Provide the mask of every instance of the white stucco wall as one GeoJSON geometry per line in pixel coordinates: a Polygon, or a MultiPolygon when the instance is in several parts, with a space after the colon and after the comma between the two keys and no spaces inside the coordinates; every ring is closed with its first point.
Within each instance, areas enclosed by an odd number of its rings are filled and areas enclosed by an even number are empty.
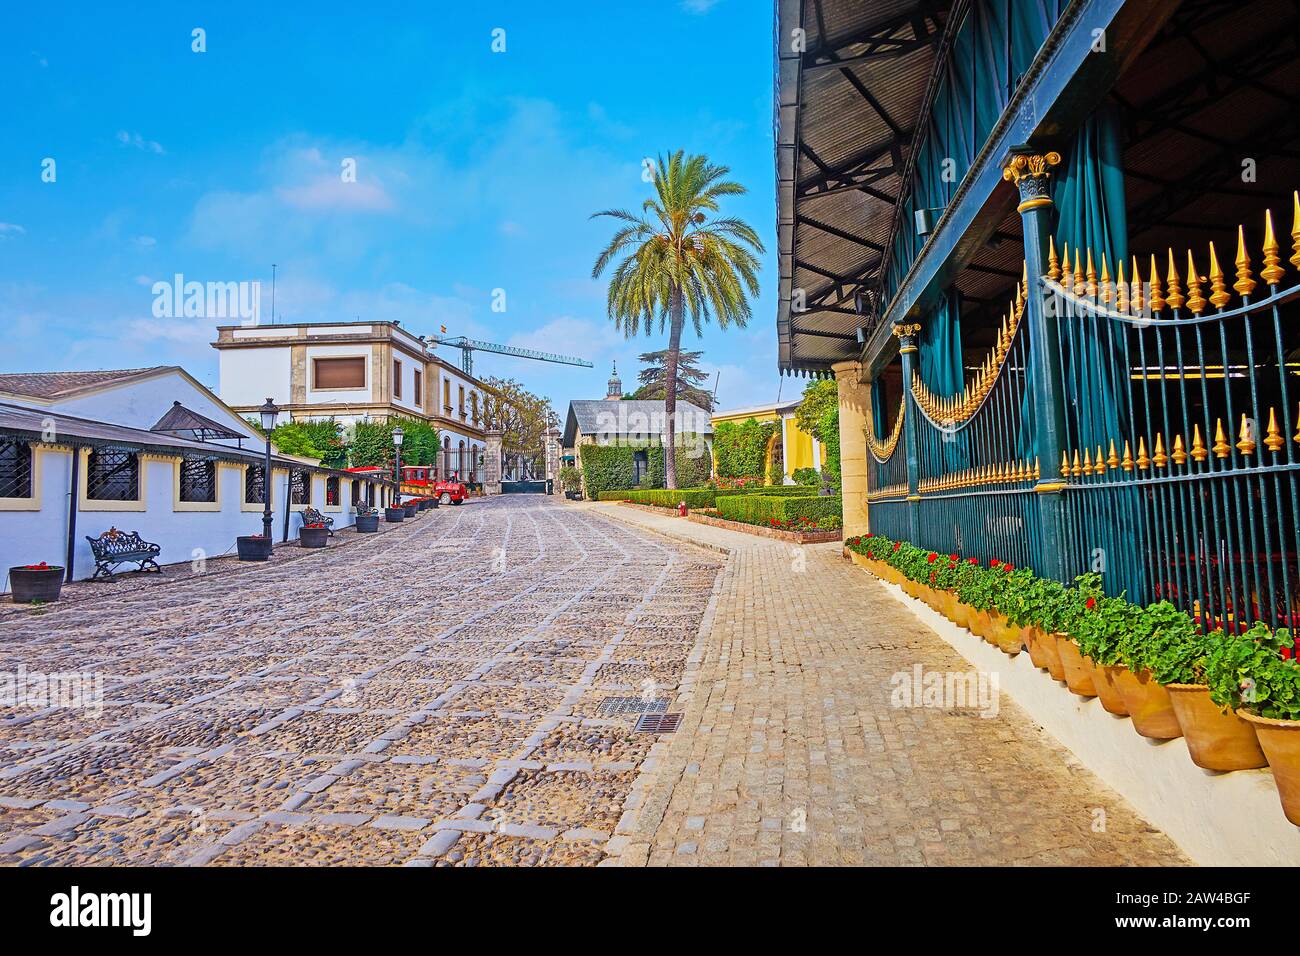
{"type": "Polygon", "coordinates": [[[291,379],[291,349],[287,347],[268,347],[264,348],[219,349],[219,393],[223,402],[235,406],[261,406],[269,396],[280,406],[289,404],[291,379]]]}
{"type": "MultiPolygon", "coordinates": [[[[125,531],[139,531],[144,539],[162,546],[159,564],[187,563],[201,556],[212,558],[235,553],[237,536],[262,533],[261,505],[243,505],[244,471],[241,465],[218,464],[218,511],[176,510],[174,498],[175,460],[146,457],[141,463],[145,510],[83,510],[80,506],[76,517],[74,573],[76,580],[91,576],[95,564],[86,536],[96,536],[114,526],[125,531]]],[[[44,562],[54,565],[65,565],[68,534],[71,451],[61,448],[36,448],[38,473],[34,501],[40,510],[16,510],[11,506],[0,511],[0,575],[4,575],[2,590],[8,590],[7,576],[9,567],[44,562]]],[[[313,476],[312,506],[333,519],[336,531],[356,523],[349,478],[340,478],[340,505],[325,506],[325,474],[313,476]]],[[[287,471],[276,469],[272,485],[273,537],[278,544],[284,536],[287,471]]],[[[301,506],[290,506],[288,538],[295,541],[302,525],[301,506]]],[[[380,489],[376,489],[376,505],[381,505],[380,489]]],[[[131,570],[134,565],[123,565],[121,571],[131,570]]]]}

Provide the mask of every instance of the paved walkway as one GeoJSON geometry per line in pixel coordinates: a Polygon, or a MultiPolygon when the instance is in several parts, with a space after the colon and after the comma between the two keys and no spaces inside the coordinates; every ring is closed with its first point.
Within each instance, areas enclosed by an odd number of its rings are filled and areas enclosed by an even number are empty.
{"type": "Polygon", "coordinates": [[[892,676],[921,664],[926,671],[969,673],[971,666],[892,598],[874,578],[842,559],[839,544],[798,547],[611,504],[586,504],[583,510],[729,552],[714,609],[688,666],[680,702],[685,712],[681,730],[656,744],[608,850],[612,861],[628,865],[914,865],[965,864],[1126,865],[1187,864],[1176,847],[1003,696],[997,717],[984,718],[969,710],[891,706],[892,676]]]}
{"type": "Polygon", "coordinates": [[[634,713],[608,713],[611,700],[667,708],[708,606],[723,556],[536,496],[509,496],[426,513],[375,537],[342,530],[324,553],[285,547],[270,565],[171,566],[164,576],[79,589],[78,600],[38,609],[8,605],[0,619],[0,679],[26,675],[13,706],[0,705],[0,865],[94,864],[594,864],[600,860],[654,736],[632,731],[634,713]],[[90,693],[61,707],[45,706],[38,674],[89,678],[90,693]]]}

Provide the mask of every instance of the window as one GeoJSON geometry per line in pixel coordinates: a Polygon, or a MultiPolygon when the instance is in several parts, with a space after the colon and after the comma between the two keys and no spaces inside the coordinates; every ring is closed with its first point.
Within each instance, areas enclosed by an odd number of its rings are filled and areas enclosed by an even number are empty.
{"type": "Polygon", "coordinates": [[[366,384],[366,357],[346,357],[344,358],[314,358],[313,363],[313,388],[318,389],[363,389],[366,384]]]}
{"type": "Polygon", "coordinates": [[[0,498],[32,498],[32,453],[30,444],[24,442],[0,441],[0,498]]]}
{"type": "Polygon", "coordinates": [[[368,482],[366,485],[366,502],[369,507],[374,507],[375,503],[375,486],[373,482],[368,482]]]}
{"type": "Polygon", "coordinates": [[[264,477],[264,467],[260,465],[248,465],[245,471],[245,503],[252,504],[265,504],[264,490],[265,484],[264,477]]]}
{"type": "Polygon", "coordinates": [[[470,397],[472,418],[473,422],[477,425],[480,420],[478,395],[476,392],[472,392],[470,397]]]}
{"type": "Polygon", "coordinates": [[[340,479],[336,476],[331,476],[326,478],[325,489],[325,502],[326,506],[338,506],[340,503],[340,479]]]}
{"type": "Polygon", "coordinates": [[[216,502],[216,481],[217,469],[215,461],[201,458],[182,458],[179,467],[179,501],[184,502],[216,502]]]}
{"type": "Polygon", "coordinates": [[[467,470],[466,444],[462,439],[458,446],[458,470],[462,481],[467,470]]]}
{"type": "Polygon", "coordinates": [[[459,400],[458,404],[460,417],[463,419],[466,415],[465,400],[465,389],[463,385],[459,387],[459,400]]]}
{"type": "Polygon", "coordinates": [[[290,472],[290,504],[311,505],[311,475],[307,472],[295,469],[290,472]]]}
{"type": "Polygon", "coordinates": [[[451,394],[450,390],[451,386],[449,379],[443,378],[443,399],[445,410],[450,412],[451,408],[451,394]]]}
{"type": "Polygon", "coordinates": [[[423,401],[423,397],[422,380],[423,376],[421,370],[414,370],[413,394],[412,398],[416,407],[422,407],[423,401]]]}
{"type": "Polygon", "coordinates": [[[351,504],[354,508],[360,505],[362,497],[361,490],[362,483],[353,479],[351,486],[351,504]]]}
{"type": "Polygon", "coordinates": [[[103,450],[90,452],[88,459],[86,485],[88,500],[111,501],[136,501],[139,495],[139,459],[136,453],[122,451],[103,450]]]}
{"type": "Polygon", "coordinates": [[[402,398],[402,363],[397,360],[393,360],[393,394],[395,398],[402,398]]]}

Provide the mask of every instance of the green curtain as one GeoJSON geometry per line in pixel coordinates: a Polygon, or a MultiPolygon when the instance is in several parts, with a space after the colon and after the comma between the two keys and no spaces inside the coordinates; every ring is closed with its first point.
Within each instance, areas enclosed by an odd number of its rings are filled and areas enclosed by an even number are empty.
{"type": "Polygon", "coordinates": [[[875,438],[879,441],[884,441],[887,436],[886,429],[886,399],[883,378],[877,377],[871,381],[872,424],[875,438]]]}
{"type": "MultiPolygon", "coordinates": [[[[955,289],[949,289],[934,308],[921,319],[922,327],[918,342],[918,369],[921,380],[932,393],[941,396],[950,396],[962,393],[964,385],[964,373],[960,313],[960,293],[955,289]]],[[[941,461],[937,463],[948,471],[968,468],[970,460],[966,432],[958,431],[944,436],[945,440],[940,443],[941,461]]]]}
{"type": "MultiPolygon", "coordinates": [[[[1092,251],[1096,271],[1100,274],[1104,255],[1112,282],[1117,276],[1119,263],[1128,261],[1126,202],[1123,166],[1122,124],[1117,107],[1107,104],[1097,110],[1081,126],[1066,152],[1054,195],[1057,218],[1055,240],[1058,253],[1068,243],[1073,258],[1075,250],[1092,251]]],[[[1100,445],[1107,449],[1112,438],[1120,445],[1127,430],[1123,388],[1128,388],[1123,357],[1117,347],[1122,337],[1100,320],[1080,319],[1061,323],[1062,347],[1067,383],[1076,383],[1078,394],[1065,396],[1075,405],[1078,428],[1071,437],[1076,445],[1092,449],[1100,445]]]]}

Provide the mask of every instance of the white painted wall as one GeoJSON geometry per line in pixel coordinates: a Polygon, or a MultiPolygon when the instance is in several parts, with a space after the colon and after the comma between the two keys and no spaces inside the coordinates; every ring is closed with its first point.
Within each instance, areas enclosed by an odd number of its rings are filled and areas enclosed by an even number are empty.
{"type": "MultiPolygon", "coordinates": [[[[219,511],[174,511],[174,461],[148,458],[141,463],[146,502],[145,511],[81,511],[76,516],[74,579],[88,578],[96,567],[86,536],[96,536],[114,526],[125,531],[139,531],[144,539],[162,546],[159,564],[189,563],[201,554],[211,558],[235,553],[237,536],[262,533],[261,505],[243,507],[244,479],[243,466],[219,464],[218,485],[219,511]]],[[[68,535],[71,453],[64,449],[39,448],[39,511],[0,510],[0,590],[7,591],[9,567],[43,562],[64,566],[68,535]]],[[[336,531],[356,523],[348,478],[341,479],[339,507],[325,507],[325,475],[314,475],[312,506],[333,519],[336,531]]],[[[278,544],[284,533],[287,472],[276,469],[272,485],[273,537],[278,544]]],[[[302,523],[300,507],[293,505],[289,520],[289,540],[297,540],[302,523]]],[[[376,504],[380,504],[380,489],[376,489],[376,504]]],[[[121,571],[131,570],[135,565],[123,565],[121,571]]]]}
{"type": "Polygon", "coordinates": [[[222,400],[231,406],[261,406],[269,396],[280,406],[289,405],[291,380],[291,349],[286,347],[219,349],[219,393],[222,400]]]}

